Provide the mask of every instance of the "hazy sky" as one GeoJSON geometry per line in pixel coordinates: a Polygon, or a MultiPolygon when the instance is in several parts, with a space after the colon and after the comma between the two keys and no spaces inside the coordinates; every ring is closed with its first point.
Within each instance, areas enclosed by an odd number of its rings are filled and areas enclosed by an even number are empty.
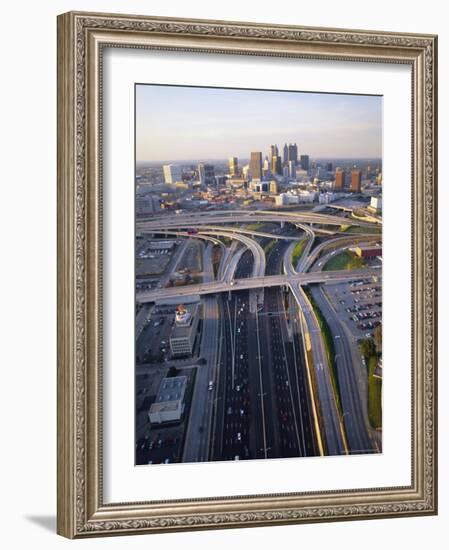
{"type": "Polygon", "coordinates": [[[380,158],[382,154],[382,97],[372,96],[245,90],[172,86],[138,85],[136,89],[136,161],[150,161],[225,158],[232,156],[248,159],[251,151],[262,151],[263,155],[267,154],[270,144],[277,144],[281,151],[285,142],[297,142],[299,154],[308,154],[313,157],[380,158]]]}

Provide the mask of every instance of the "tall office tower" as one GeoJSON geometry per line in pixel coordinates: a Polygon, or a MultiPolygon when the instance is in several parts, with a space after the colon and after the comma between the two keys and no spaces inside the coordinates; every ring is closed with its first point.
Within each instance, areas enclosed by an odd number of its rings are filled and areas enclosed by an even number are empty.
{"type": "Polygon", "coordinates": [[[201,185],[215,185],[215,174],[213,165],[202,163],[198,163],[198,179],[201,185]]]}
{"type": "Polygon", "coordinates": [[[199,163],[197,168],[198,174],[198,180],[201,185],[205,185],[205,166],[203,163],[199,163]]]}
{"type": "Polygon", "coordinates": [[[293,160],[289,160],[288,165],[288,174],[289,178],[296,179],[296,162],[293,160]]]}
{"type": "Polygon", "coordinates": [[[205,170],[205,175],[206,185],[215,185],[216,182],[215,177],[215,169],[214,165],[209,164],[205,164],[204,166],[205,170]]]}
{"type": "Polygon", "coordinates": [[[298,161],[298,148],[296,142],[295,144],[291,144],[291,142],[288,146],[288,159],[289,161],[293,161],[295,164],[296,165],[298,161]]]}
{"type": "Polygon", "coordinates": [[[230,157],[229,160],[229,167],[230,175],[233,176],[237,176],[239,173],[238,162],[238,158],[236,157],[230,157]]]}
{"type": "Polygon", "coordinates": [[[289,155],[289,149],[287,144],[284,144],[283,151],[283,157],[282,162],[283,166],[287,166],[288,165],[289,155]]]}
{"type": "Polygon", "coordinates": [[[339,190],[340,190],[344,189],[345,185],[345,173],[342,169],[338,168],[336,169],[335,178],[334,189],[339,190]]]}
{"type": "Polygon", "coordinates": [[[328,172],[332,172],[333,168],[333,164],[331,163],[327,163],[326,165],[326,169],[328,172]]]}
{"type": "Polygon", "coordinates": [[[308,171],[309,169],[309,156],[307,155],[301,155],[300,158],[301,169],[308,171]]]}
{"type": "Polygon", "coordinates": [[[273,174],[282,175],[282,160],[280,156],[273,156],[272,159],[271,166],[271,170],[273,174]]]}
{"type": "Polygon", "coordinates": [[[276,180],[272,180],[269,185],[269,190],[270,194],[277,194],[278,192],[278,185],[276,180]]]}
{"type": "Polygon", "coordinates": [[[270,175],[271,174],[270,163],[268,156],[266,156],[263,163],[263,176],[265,177],[270,175]]]}
{"type": "Polygon", "coordinates": [[[171,164],[163,165],[163,169],[164,179],[165,183],[169,184],[173,184],[178,181],[182,181],[182,171],[181,167],[171,164]]]}
{"type": "Polygon", "coordinates": [[[361,185],[362,175],[361,170],[352,170],[351,175],[351,192],[358,193],[360,193],[361,189],[361,185]]]}
{"type": "Polygon", "coordinates": [[[250,159],[250,166],[249,168],[252,179],[256,179],[261,180],[262,178],[262,152],[251,152],[250,159]]]}
{"type": "Polygon", "coordinates": [[[272,145],[270,146],[271,158],[273,158],[275,156],[279,156],[279,152],[278,147],[277,145],[272,145]]]}

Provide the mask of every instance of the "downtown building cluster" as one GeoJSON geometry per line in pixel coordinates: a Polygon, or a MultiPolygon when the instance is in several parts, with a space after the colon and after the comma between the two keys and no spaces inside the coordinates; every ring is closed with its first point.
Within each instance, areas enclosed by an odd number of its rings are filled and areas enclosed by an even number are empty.
{"type": "Polygon", "coordinates": [[[137,189],[136,212],[138,216],[158,212],[161,208],[175,210],[197,208],[202,209],[226,207],[238,203],[242,206],[250,206],[255,203],[271,203],[278,207],[310,203],[327,204],[342,199],[345,195],[350,196],[367,192],[371,194],[381,195],[382,174],[380,161],[367,161],[330,159],[324,160],[312,160],[308,154],[300,154],[297,143],[285,143],[283,147],[271,143],[266,154],[261,151],[250,151],[249,157],[241,159],[234,155],[221,161],[208,161],[192,163],[179,163],[161,164],[159,168],[154,168],[156,174],[151,185],[142,185],[138,183],[137,189]]]}

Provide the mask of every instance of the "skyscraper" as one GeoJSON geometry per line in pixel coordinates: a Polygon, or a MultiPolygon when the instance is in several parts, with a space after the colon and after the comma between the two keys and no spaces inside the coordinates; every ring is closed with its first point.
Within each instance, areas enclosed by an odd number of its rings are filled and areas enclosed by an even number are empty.
{"type": "Polygon", "coordinates": [[[271,174],[271,164],[269,160],[268,156],[266,156],[263,163],[263,173],[264,177],[270,176],[271,174]]]}
{"type": "Polygon", "coordinates": [[[165,183],[169,184],[173,184],[178,181],[182,181],[182,171],[181,167],[171,164],[163,165],[163,169],[164,179],[165,183]]]}
{"type": "Polygon", "coordinates": [[[335,181],[334,188],[338,190],[340,190],[344,189],[345,185],[345,173],[342,169],[338,168],[336,170],[335,177],[335,181]]]}
{"type": "Polygon", "coordinates": [[[283,151],[283,166],[287,166],[288,164],[289,156],[289,152],[288,145],[286,144],[284,144],[283,151]]]}
{"type": "Polygon", "coordinates": [[[201,185],[215,185],[215,174],[213,165],[202,163],[198,163],[198,178],[201,185]]]}
{"type": "Polygon", "coordinates": [[[351,175],[351,192],[358,193],[360,193],[361,189],[361,184],[362,174],[360,170],[352,170],[351,175]]]}
{"type": "Polygon", "coordinates": [[[251,152],[249,169],[252,179],[257,179],[262,180],[262,152],[251,152]]]}
{"type": "Polygon", "coordinates": [[[237,176],[239,173],[238,162],[238,158],[236,157],[230,157],[229,160],[229,167],[230,175],[233,176],[237,176]]]}
{"type": "Polygon", "coordinates": [[[289,178],[296,179],[296,162],[293,160],[289,160],[288,165],[288,172],[289,178]]]}
{"type": "Polygon", "coordinates": [[[308,171],[309,169],[309,156],[307,155],[301,155],[300,158],[300,162],[302,169],[308,171]]]}
{"type": "Polygon", "coordinates": [[[295,166],[298,162],[298,148],[296,143],[292,144],[292,143],[287,144],[289,145],[285,144],[283,150],[283,164],[284,166],[288,166],[289,161],[291,161],[295,162],[295,166]]]}
{"type": "Polygon", "coordinates": [[[289,161],[293,161],[295,163],[295,167],[298,161],[298,148],[296,143],[292,144],[289,144],[288,149],[288,159],[289,161]]]}
{"type": "Polygon", "coordinates": [[[270,148],[271,154],[271,158],[279,156],[279,152],[278,147],[277,145],[271,145],[270,148]]]}
{"type": "Polygon", "coordinates": [[[272,157],[271,166],[271,170],[273,174],[282,175],[282,161],[280,156],[274,156],[272,157]]]}

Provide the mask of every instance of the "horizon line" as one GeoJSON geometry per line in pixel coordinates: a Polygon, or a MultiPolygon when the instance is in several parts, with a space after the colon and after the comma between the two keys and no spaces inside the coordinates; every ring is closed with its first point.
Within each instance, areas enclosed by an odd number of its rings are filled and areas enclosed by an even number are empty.
{"type": "MultiPolygon", "coordinates": [[[[139,159],[134,160],[137,163],[159,163],[163,164],[178,163],[188,163],[194,161],[196,162],[217,161],[227,160],[235,156],[239,159],[250,160],[250,156],[246,157],[235,155],[228,157],[210,157],[196,158],[152,160],[146,159],[147,160],[139,159]]],[[[330,155],[318,156],[314,157],[308,154],[310,161],[323,160],[370,160],[377,161],[382,160],[382,156],[372,156],[368,155],[364,156],[339,156],[339,157],[330,155]]]]}

